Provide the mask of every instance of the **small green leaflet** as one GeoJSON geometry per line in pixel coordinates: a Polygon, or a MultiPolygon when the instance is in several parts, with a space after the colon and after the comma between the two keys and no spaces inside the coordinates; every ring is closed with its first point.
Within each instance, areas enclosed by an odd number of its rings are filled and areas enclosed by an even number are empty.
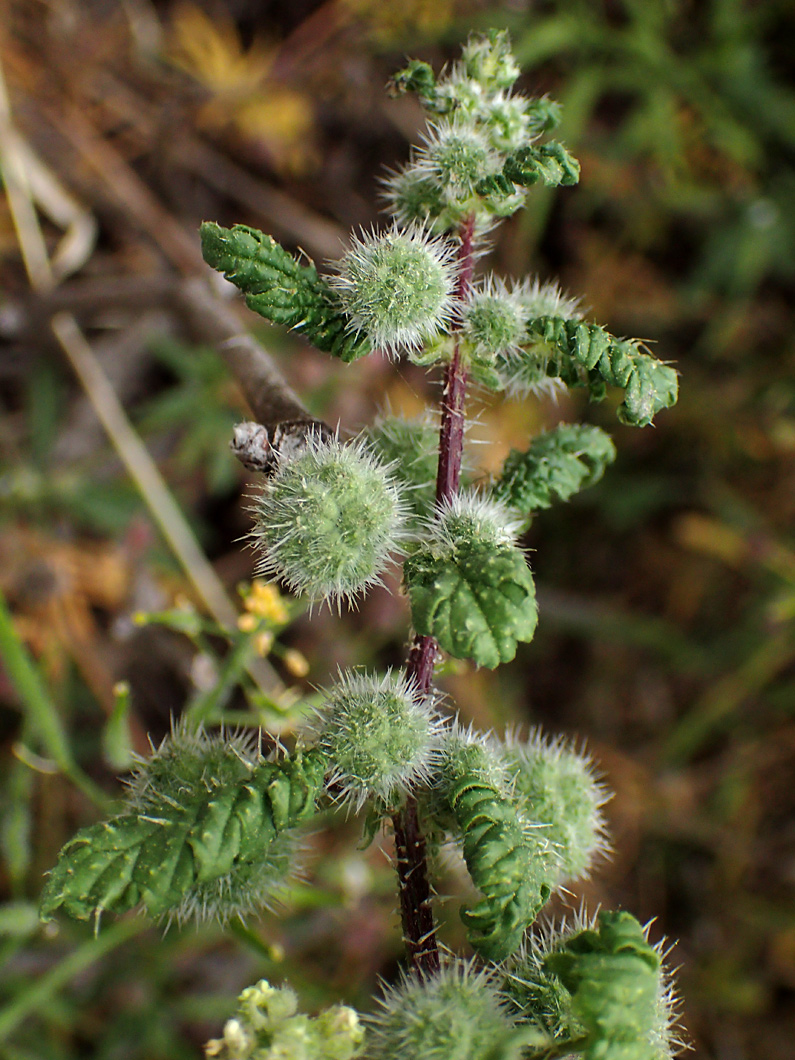
{"type": "Polygon", "coordinates": [[[492,495],[522,515],[551,507],[553,500],[567,501],[576,493],[600,480],[607,465],[615,460],[616,450],[610,436],[598,427],[578,424],[563,424],[534,438],[527,451],[512,450],[504,463],[500,477],[492,488],[492,495]]]}
{"type": "Polygon", "coordinates": [[[587,1044],[582,1053],[584,1060],[599,1060],[614,1056],[623,1060],[658,1060],[660,1055],[655,1038],[660,1034],[661,962],[659,954],[647,941],[643,929],[636,919],[626,912],[603,912],[598,916],[598,930],[588,929],[570,937],[560,949],[546,957],[544,963],[561,981],[571,995],[573,1012],[587,1032],[587,1044]]]}
{"type": "Polygon", "coordinates": [[[476,186],[476,191],[482,196],[514,194],[516,186],[529,187],[539,182],[549,186],[570,186],[579,182],[580,164],[559,141],[551,141],[539,146],[530,145],[521,148],[506,159],[501,172],[484,178],[476,186]]]}
{"type": "Polygon", "coordinates": [[[678,396],[677,374],[675,370],[642,350],[638,341],[617,339],[600,326],[579,320],[547,316],[527,320],[526,329],[529,340],[526,356],[550,356],[553,362],[547,370],[549,375],[558,375],[568,386],[587,385],[594,400],[604,399],[607,386],[617,386],[625,391],[623,404],[618,408],[618,419],[625,424],[642,427],[651,423],[656,413],[675,404],[678,396]]]}
{"type": "Polygon", "coordinates": [[[211,222],[204,222],[201,227],[202,254],[210,266],[220,271],[246,295],[246,305],[272,323],[302,331],[314,345],[346,362],[351,362],[370,352],[369,345],[357,338],[330,287],[318,274],[314,265],[301,265],[270,236],[248,226],[235,224],[230,230],[211,222]]]}
{"type": "Polygon", "coordinates": [[[433,106],[435,102],[436,79],[432,67],[426,62],[419,60],[410,60],[406,68],[396,72],[390,80],[388,88],[391,95],[397,96],[410,92],[418,94],[425,105],[433,106]]]}
{"type": "Polygon", "coordinates": [[[446,763],[448,782],[444,795],[462,834],[464,856],[471,878],[484,897],[473,907],[461,911],[461,919],[467,927],[470,942],[483,958],[495,961],[503,960],[518,949],[525,932],[551,893],[547,881],[553,874],[554,854],[545,838],[543,829],[529,829],[519,815],[515,802],[494,780],[487,750],[475,743],[455,750],[446,763]]]}
{"type": "Polygon", "coordinates": [[[162,801],[158,816],[131,811],[81,830],[62,850],[44,888],[40,909],[42,918],[49,919],[60,908],[76,919],[88,919],[104,909],[122,913],[141,903],[152,917],[161,915],[183,904],[188,892],[212,881],[247,873],[256,864],[267,864],[270,846],[279,835],[314,814],[316,798],[324,779],[325,757],[311,749],[302,756],[256,765],[245,780],[223,788],[207,786],[201,797],[195,793],[183,806],[162,801]]]}
{"type": "Polygon", "coordinates": [[[465,538],[458,540],[452,549],[441,550],[430,542],[423,542],[404,564],[404,578],[411,606],[412,622],[418,635],[434,637],[442,648],[457,658],[469,658],[490,669],[514,659],[518,642],[530,642],[538,622],[533,578],[522,553],[515,545],[465,538]]]}

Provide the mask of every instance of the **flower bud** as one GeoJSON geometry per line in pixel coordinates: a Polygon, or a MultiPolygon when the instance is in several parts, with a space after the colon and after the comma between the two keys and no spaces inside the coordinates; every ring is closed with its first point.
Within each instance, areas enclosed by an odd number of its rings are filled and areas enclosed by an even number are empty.
{"type": "Polygon", "coordinates": [[[411,163],[401,169],[392,172],[382,183],[382,194],[389,212],[400,226],[421,225],[434,232],[444,232],[452,226],[444,215],[444,198],[437,182],[420,166],[411,163]]]}
{"type": "Polygon", "coordinates": [[[454,201],[467,198],[473,194],[476,183],[485,176],[499,170],[500,162],[490,145],[487,135],[473,124],[444,120],[430,128],[424,139],[424,144],[416,156],[417,167],[435,181],[448,199],[454,201]]]}
{"type": "Polygon", "coordinates": [[[407,976],[397,985],[388,989],[380,1003],[381,1011],[370,1019],[367,1036],[368,1056],[375,1060],[395,1060],[399,1057],[415,1060],[484,1060],[491,1057],[509,1060],[521,1054],[516,1030],[491,975],[484,971],[477,971],[465,961],[450,961],[431,977],[407,976]]]}
{"type": "Polygon", "coordinates": [[[345,674],[328,694],[319,714],[318,745],[328,760],[330,772],[329,786],[338,789],[340,801],[359,809],[373,795],[388,804],[428,780],[438,759],[442,722],[434,711],[431,698],[419,698],[409,681],[388,671],[382,678],[354,671],[345,674]]]}
{"type": "Polygon", "coordinates": [[[269,480],[254,506],[255,524],[250,536],[256,549],[262,552],[257,573],[284,579],[294,592],[308,596],[311,601],[351,599],[377,581],[403,536],[404,507],[399,490],[388,470],[362,443],[343,444],[338,440],[323,441],[313,435],[302,453],[281,460],[277,471],[269,480]]]}
{"type": "Polygon", "coordinates": [[[506,356],[518,349],[524,336],[525,313],[519,300],[509,292],[503,282],[491,277],[488,282],[474,293],[463,314],[463,332],[472,344],[475,356],[480,359],[494,358],[498,355],[506,356]]]}
{"type": "Polygon", "coordinates": [[[454,292],[456,281],[452,247],[415,225],[402,230],[395,226],[383,233],[363,233],[362,238],[354,239],[351,247],[338,264],[338,275],[331,280],[354,329],[364,335],[373,347],[390,354],[419,348],[427,340],[436,336],[448,326],[455,305],[454,292]]]}
{"type": "Polygon", "coordinates": [[[526,145],[534,138],[531,134],[531,122],[528,112],[528,100],[520,96],[510,96],[500,93],[485,105],[481,119],[488,133],[490,144],[499,151],[507,153],[513,152],[526,145]]]}
{"type": "Polygon", "coordinates": [[[462,64],[468,76],[480,82],[486,89],[497,90],[509,89],[519,77],[521,71],[511,51],[509,36],[505,31],[492,31],[486,35],[472,36],[467,42],[462,51],[462,64]]]}

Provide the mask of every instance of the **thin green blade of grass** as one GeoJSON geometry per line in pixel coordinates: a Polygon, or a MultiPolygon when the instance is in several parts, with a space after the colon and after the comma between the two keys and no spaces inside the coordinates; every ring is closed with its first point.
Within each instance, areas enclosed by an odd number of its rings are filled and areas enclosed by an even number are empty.
{"type": "Polygon", "coordinates": [[[33,660],[18,635],[5,599],[0,592],[0,656],[7,674],[20,697],[23,711],[47,752],[66,776],[88,797],[99,806],[107,806],[108,799],[92,780],[84,774],[75,761],[59,713],[33,660]]]}

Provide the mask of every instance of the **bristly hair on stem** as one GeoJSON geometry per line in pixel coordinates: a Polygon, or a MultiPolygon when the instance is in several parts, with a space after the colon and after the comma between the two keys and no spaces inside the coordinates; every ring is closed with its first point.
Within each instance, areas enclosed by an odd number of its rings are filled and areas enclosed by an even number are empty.
{"type": "MultiPolygon", "coordinates": [[[[429,883],[424,839],[420,830],[416,801],[410,797],[408,805],[393,817],[396,842],[405,837],[397,861],[402,922],[412,964],[415,970],[433,971],[439,968],[434,919],[430,903],[431,888],[429,883]],[[418,912],[408,906],[416,891],[425,894],[418,912]]],[[[466,373],[462,366],[456,342],[454,354],[446,372],[442,404],[436,496],[436,506],[442,505],[458,492],[463,452],[466,373]]],[[[435,640],[428,636],[416,637],[406,664],[406,676],[424,696],[430,691],[434,665],[439,649],[435,640]]],[[[473,241],[474,219],[469,218],[462,228],[458,254],[458,276],[456,294],[460,303],[465,303],[470,294],[474,264],[473,241]]]]}

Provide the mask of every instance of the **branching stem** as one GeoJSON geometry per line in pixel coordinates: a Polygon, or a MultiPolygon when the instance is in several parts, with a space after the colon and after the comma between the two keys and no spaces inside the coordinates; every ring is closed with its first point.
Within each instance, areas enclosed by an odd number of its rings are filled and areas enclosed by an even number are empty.
{"type": "MultiPolygon", "coordinates": [[[[393,816],[403,933],[412,967],[418,974],[431,974],[440,967],[431,900],[432,892],[427,869],[425,840],[419,822],[416,800],[409,796],[403,809],[393,816]]],[[[436,498],[437,509],[458,492],[463,452],[467,371],[461,360],[459,341],[456,335],[453,355],[447,367],[442,399],[436,498]]],[[[415,637],[407,662],[407,677],[414,682],[419,694],[424,695],[430,691],[438,648],[432,636],[415,637]]],[[[459,236],[457,295],[459,303],[465,303],[470,296],[474,266],[474,217],[469,217],[462,224],[459,236]]]]}

